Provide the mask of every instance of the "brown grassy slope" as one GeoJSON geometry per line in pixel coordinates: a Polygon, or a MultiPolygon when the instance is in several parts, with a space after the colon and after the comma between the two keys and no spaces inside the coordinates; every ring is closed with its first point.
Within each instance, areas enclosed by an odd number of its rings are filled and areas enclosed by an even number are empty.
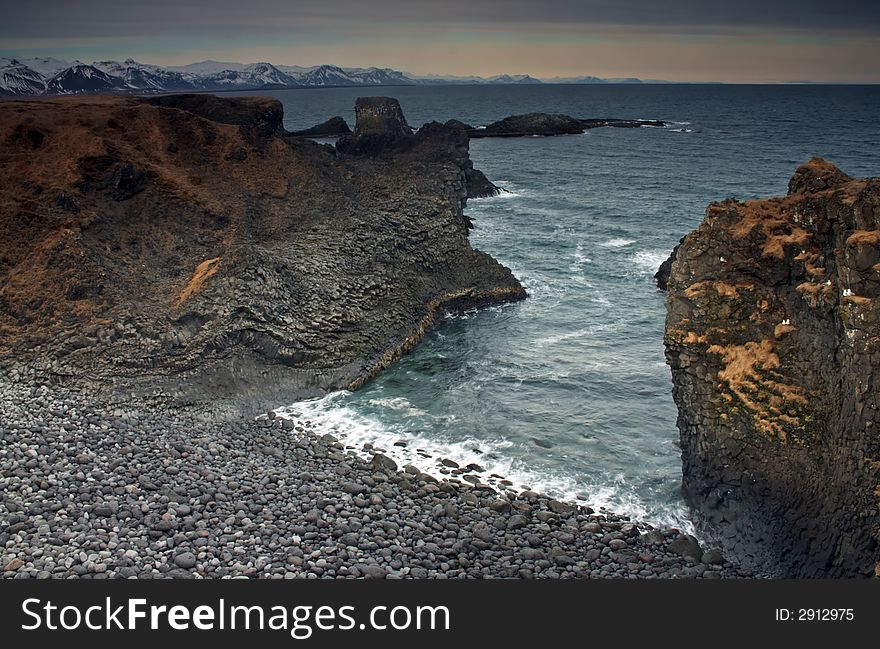
{"type": "Polygon", "coordinates": [[[325,384],[353,379],[413,333],[433,299],[463,290],[489,295],[500,286],[522,298],[522,289],[507,269],[470,247],[461,207],[465,191],[462,164],[467,158],[467,137],[438,127],[390,155],[371,159],[340,155],[331,148],[277,133],[281,107],[275,99],[198,97],[196,103],[185,99],[92,98],[0,103],[0,353],[20,356],[42,342],[51,353],[50,374],[82,374],[83,368],[114,375],[135,367],[138,372],[195,370],[214,363],[227,366],[246,357],[321,374],[325,384]]]}

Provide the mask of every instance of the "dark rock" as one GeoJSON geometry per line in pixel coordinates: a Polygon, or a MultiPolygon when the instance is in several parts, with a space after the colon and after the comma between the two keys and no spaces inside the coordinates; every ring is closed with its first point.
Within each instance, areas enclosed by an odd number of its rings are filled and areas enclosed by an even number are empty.
{"type": "Polygon", "coordinates": [[[196,556],[191,552],[185,552],[174,556],[174,561],[175,565],[183,569],[190,569],[196,566],[197,560],[196,556]]]}
{"type": "Polygon", "coordinates": [[[299,137],[317,137],[321,138],[332,137],[337,137],[345,135],[350,135],[352,132],[348,125],[342,117],[335,116],[315,126],[298,131],[291,132],[291,135],[299,137]]]}
{"type": "Polygon", "coordinates": [[[475,525],[473,529],[473,535],[477,538],[488,543],[492,541],[493,537],[492,531],[486,523],[480,522],[475,525]]]}
{"type": "Polygon", "coordinates": [[[365,493],[368,491],[367,487],[361,484],[354,483],[350,482],[342,483],[342,488],[345,492],[353,495],[357,495],[365,493]]]}
{"type": "Polygon", "coordinates": [[[699,544],[693,537],[685,536],[681,536],[671,542],[668,547],[669,551],[683,557],[691,557],[698,561],[702,558],[703,552],[699,544]]]}
{"type": "Polygon", "coordinates": [[[507,524],[507,529],[512,530],[519,529],[528,525],[528,519],[522,515],[517,514],[510,517],[507,524]]]}
{"type": "Polygon", "coordinates": [[[672,265],[674,262],[680,246],[684,241],[684,237],[682,237],[679,243],[673,249],[670,255],[660,266],[654,276],[655,282],[658,288],[663,291],[667,290],[667,285],[672,269],[672,265]]]}
{"type": "Polygon", "coordinates": [[[356,116],[356,124],[355,135],[359,136],[372,135],[388,135],[394,137],[403,137],[412,135],[412,128],[408,125],[398,101],[392,98],[376,96],[378,97],[361,97],[356,100],[355,110],[356,116]]]}
{"type": "Polygon", "coordinates": [[[550,498],[548,501],[548,506],[551,511],[561,516],[566,517],[571,515],[577,511],[577,507],[568,503],[564,503],[550,498]]]}
{"type": "Polygon", "coordinates": [[[397,465],[395,461],[388,457],[380,453],[373,454],[370,464],[373,471],[388,471],[392,472],[397,470],[397,465]]]}
{"type": "Polygon", "coordinates": [[[404,146],[409,146],[414,142],[413,130],[407,123],[398,101],[388,97],[361,97],[356,100],[356,125],[353,135],[340,137],[335,146],[339,151],[353,155],[368,156],[399,150],[404,146]]]}
{"type": "Polygon", "coordinates": [[[483,129],[475,129],[469,132],[470,137],[517,137],[533,135],[547,136],[582,133],[585,129],[580,120],[563,114],[535,113],[511,116],[490,124],[483,129]]]}
{"type": "Polygon", "coordinates": [[[108,517],[114,515],[114,507],[109,504],[102,504],[94,507],[93,512],[96,516],[103,517],[108,517]]]}
{"type": "Polygon", "coordinates": [[[270,135],[283,132],[283,106],[279,100],[267,97],[223,97],[207,94],[173,94],[139,99],[139,101],[164,108],[184,111],[213,122],[238,125],[246,128],[250,132],[266,137],[270,135]]]}
{"type": "Polygon", "coordinates": [[[381,566],[370,564],[358,564],[358,568],[361,574],[368,579],[385,579],[388,573],[387,569],[381,566]]]}
{"type": "Polygon", "coordinates": [[[787,197],[742,203],[730,200],[710,205],[703,223],[682,242],[668,280],[666,355],[672,369],[674,398],[679,409],[684,493],[701,521],[723,540],[725,555],[743,558],[785,577],[852,577],[873,575],[880,562],[878,491],[880,465],[864,459],[880,457],[878,406],[880,395],[880,288],[876,270],[859,253],[880,240],[880,180],[854,180],[826,161],[815,158],[795,171],[787,197]]]}
{"type": "Polygon", "coordinates": [[[724,559],[720,551],[714,549],[710,549],[703,553],[701,559],[701,563],[709,565],[719,565],[724,563],[724,559]]]}

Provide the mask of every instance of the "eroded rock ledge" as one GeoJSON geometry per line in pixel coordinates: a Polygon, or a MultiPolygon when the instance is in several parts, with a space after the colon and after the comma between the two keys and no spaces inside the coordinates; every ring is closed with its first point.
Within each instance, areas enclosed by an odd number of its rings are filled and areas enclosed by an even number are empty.
{"type": "Polygon", "coordinates": [[[376,98],[364,102],[363,125],[338,149],[288,135],[281,126],[281,103],[268,98],[223,98],[193,95],[144,99],[108,98],[0,103],[0,198],[0,364],[40,375],[44,380],[161,391],[184,398],[258,397],[265,402],[360,384],[417,341],[438,312],[524,298],[525,292],[509,270],[468,243],[469,222],[462,211],[468,197],[495,191],[469,159],[467,134],[453,125],[430,124],[412,136],[394,99],[376,98]],[[370,110],[382,112],[388,120],[369,122],[370,110]]]}
{"type": "Polygon", "coordinates": [[[880,443],[878,407],[880,355],[880,179],[854,180],[823,159],[814,159],[796,170],[786,197],[740,202],[730,200],[710,205],[703,223],[681,242],[669,276],[665,343],[679,412],[685,492],[709,529],[721,534],[729,546],[792,577],[866,576],[875,574],[880,558],[878,539],[880,484],[880,443]]]}

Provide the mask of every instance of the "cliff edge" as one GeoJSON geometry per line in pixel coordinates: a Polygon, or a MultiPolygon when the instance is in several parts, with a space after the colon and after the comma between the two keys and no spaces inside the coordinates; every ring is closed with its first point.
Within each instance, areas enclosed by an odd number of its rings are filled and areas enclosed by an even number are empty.
{"type": "MultiPolygon", "coordinates": [[[[142,99],[118,97],[0,103],[0,361],[12,378],[164,393],[181,398],[258,397],[266,401],[359,386],[417,342],[438,316],[449,310],[519,299],[526,293],[508,269],[468,244],[469,221],[462,212],[475,174],[468,153],[468,138],[460,129],[436,125],[411,134],[394,99],[378,98],[363,102],[388,118],[369,124],[370,147],[360,146],[356,155],[284,133],[281,103],[271,99],[185,95],[142,99]]],[[[360,134],[348,139],[358,149],[360,134]]]]}
{"type": "Polygon", "coordinates": [[[702,224],[685,238],[678,249],[669,274],[665,342],[679,414],[685,493],[705,525],[741,556],[750,556],[758,564],[776,566],[787,577],[849,577],[874,575],[880,564],[880,501],[880,416],[878,410],[880,359],[880,179],[854,180],[829,163],[817,157],[795,171],[786,197],[740,202],[730,200],[710,205],[702,224]]]}

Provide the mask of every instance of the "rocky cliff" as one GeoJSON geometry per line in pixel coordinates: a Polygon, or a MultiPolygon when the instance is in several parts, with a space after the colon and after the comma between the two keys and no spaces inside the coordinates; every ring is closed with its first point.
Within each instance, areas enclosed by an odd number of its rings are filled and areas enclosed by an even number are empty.
{"type": "Polygon", "coordinates": [[[797,169],[786,197],[740,202],[730,200],[710,205],[703,223],[680,243],[669,277],[665,342],[679,413],[685,492],[709,530],[719,534],[738,552],[792,577],[873,576],[880,560],[878,537],[880,485],[880,416],[878,412],[880,357],[880,179],[855,180],[819,158],[797,169]]]}
{"type": "Polygon", "coordinates": [[[412,136],[394,99],[374,99],[367,103],[388,119],[359,126],[359,133],[346,139],[350,152],[284,134],[279,101],[190,95],[147,99],[111,98],[0,103],[0,361],[14,377],[32,374],[48,381],[84,383],[91,386],[156,390],[179,397],[304,395],[360,385],[414,344],[443,312],[525,297],[525,292],[509,270],[468,244],[468,221],[462,211],[468,196],[483,190],[467,152],[468,137],[460,129],[434,124],[412,136]],[[367,147],[361,139],[367,129],[371,140],[367,147]]]}

